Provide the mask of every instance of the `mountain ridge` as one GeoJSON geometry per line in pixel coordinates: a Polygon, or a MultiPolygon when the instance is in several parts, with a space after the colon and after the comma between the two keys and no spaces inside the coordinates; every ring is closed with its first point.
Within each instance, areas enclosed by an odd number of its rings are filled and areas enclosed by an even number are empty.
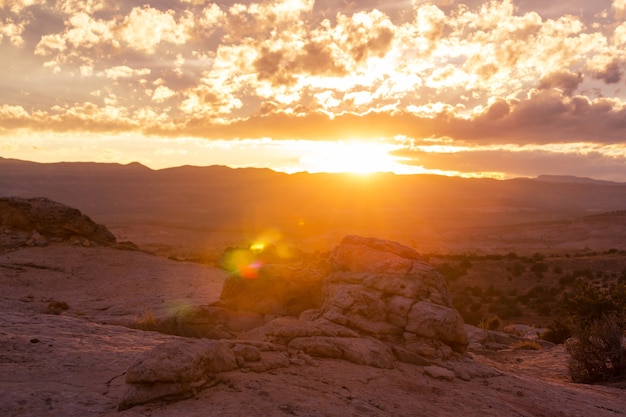
{"type": "MultiPolygon", "coordinates": [[[[403,242],[420,248],[470,250],[500,234],[507,235],[507,243],[516,241],[510,226],[537,224],[548,221],[559,221],[565,229],[571,221],[589,215],[626,209],[626,184],[618,183],[609,185],[592,181],[556,182],[525,178],[502,180],[421,175],[407,176],[381,173],[362,176],[347,174],[288,174],[258,168],[236,169],[218,165],[202,167],[190,166],[153,170],[140,164],[42,163],[0,159],[0,196],[45,197],[77,208],[98,222],[109,225],[120,233],[131,233],[121,239],[158,245],[158,234],[167,232],[179,235],[182,242],[198,247],[202,240],[224,245],[250,240],[269,229],[279,230],[284,237],[318,249],[332,247],[340,237],[349,234],[375,236],[403,242]],[[142,237],[135,235],[140,226],[144,229],[142,237]]],[[[626,232],[618,228],[609,232],[617,242],[626,232]]],[[[569,246],[586,239],[573,238],[569,246]]],[[[539,238],[533,245],[542,244],[539,238]]]]}

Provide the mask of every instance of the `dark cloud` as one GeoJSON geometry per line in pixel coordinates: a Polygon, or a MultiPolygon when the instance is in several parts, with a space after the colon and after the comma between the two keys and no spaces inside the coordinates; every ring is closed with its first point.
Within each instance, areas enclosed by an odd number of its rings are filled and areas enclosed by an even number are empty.
{"type": "Polygon", "coordinates": [[[439,169],[449,171],[457,171],[463,173],[498,172],[506,173],[510,176],[519,176],[534,177],[542,174],[553,175],[572,175],[611,180],[624,180],[623,176],[616,173],[626,172],[626,157],[614,157],[603,155],[599,152],[577,153],[569,153],[551,152],[543,150],[508,150],[504,149],[494,150],[467,151],[452,153],[445,153],[427,152],[416,150],[404,149],[393,152],[395,156],[402,157],[406,164],[421,166],[426,169],[439,169]]]}
{"type": "Polygon", "coordinates": [[[394,33],[392,29],[384,27],[376,29],[374,36],[369,38],[365,44],[361,44],[352,50],[355,54],[355,59],[357,62],[370,55],[382,57],[389,50],[392,41],[394,37],[394,33]]]}
{"type": "Polygon", "coordinates": [[[254,65],[258,80],[271,80],[273,85],[292,85],[295,80],[291,75],[285,72],[282,66],[283,56],[283,51],[272,51],[267,48],[263,48],[260,53],[260,57],[255,60],[254,65]]]}
{"type": "Polygon", "coordinates": [[[568,70],[548,74],[540,80],[539,89],[547,89],[556,88],[561,89],[566,96],[571,96],[582,82],[584,77],[582,73],[574,73],[568,70]]]}
{"type": "Polygon", "coordinates": [[[482,117],[484,121],[495,121],[502,118],[507,116],[511,112],[511,107],[507,101],[503,99],[499,99],[492,103],[484,113],[482,117]]]}
{"type": "Polygon", "coordinates": [[[272,51],[265,47],[261,49],[259,56],[254,62],[258,80],[269,80],[274,86],[283,85],[293,85],[296,80],[296,76],[301,74],[319,76],[342,76],[347,74],[346,68],[335,61],[328,47],[318,42],[310,42],[305,45],[303,49],[290,57],[287,52],[282,50],[272,51]]]}
{"type": "Polygon", "coordinates": [[[298,55],[294,61],[292,66],[294,70],[303,72],[312,75],[342,76],[347,74],[347,71],[345,67],[334,60],[328,46],[315,42],[311,42],[306,44],[301,54],[298,55]]]}
{"type": "Polygon", "coordinates": [[[226,125],[214,126],[208,120],[194,120],[177,130],[178,134],[218,138],[261,138],[272,132],[273,139],[294,139],[329,140],[355,137],[369,139],[402,135],[415,138],[446,137],[467,145],[516,143],[521,144],[535,144],[581,142],[608,143],[626,143],[626,106],[619,106],[610,99],[597,99],[593,101],[581,96],[566,97],[553,90],[536,91],[532,96],[524,100],[496,100],[481,113],[470,119],[460,117],[448,112],[442,112],[433,117],[423,117],[406,112],[370,112],[365,114],[345,113],[331,118],[323,113],[309,113],[301,117],[278,112],[255,116],[226,125]]]}
{"type": "Polygon", "coordinates": [[[607,64],[602,70],[597,71],[593,73],[593,78],[603,81],[608,84],[615,84],[620,82],[622,78],[623,74],[622,64],[619,60],[615,59],[607,64]]]}

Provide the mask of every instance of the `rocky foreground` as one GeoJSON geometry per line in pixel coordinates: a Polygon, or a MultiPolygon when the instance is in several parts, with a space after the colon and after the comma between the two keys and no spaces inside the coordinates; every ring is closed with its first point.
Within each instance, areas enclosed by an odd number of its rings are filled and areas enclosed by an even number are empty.
{"type": "MultiPolygon", "coordinates": [[[[291,415],[302,416],[410,416],[421,415],[454,416],[613,416],[626,414],[626,400],[621,389],[569,384],[565,375],[565,353],[558,347],[546,347],[539,351],[523,351],[507,348],[512,336],[472,330],[464,354],[445,348],[446,344],[431,338],[437,349],[427,349],[432,344],[424,336],[420,354],[413,351],[412,360],[403,360],[393,348],[403,339],[383,340],[326,319],[327,331],[320,321],[336,302],[329,302],[316,319],[277,317],[233,340],[190,339],[136,330],[108,323],[135,320],[150,310],[157,318],[191,306],[217,303],[227,274],[207,266],[173,262],[141,253],[97,247],[81,247],[57,244],[43,248],[33,247],[0,255],[2,294],[0,302],[0,415],[7,416],[142,416],[207,416],[291,415]],[[359,364],[358,352],[369,358],[376,351],[388,353],[384,362],[359,364]],[[67,302],[69,308],[57,315],[47,309],[53,300],[67,302]],[[347,333],[330,335],[330,328],[343,331],[347,333]],[[499,351],[487,349],[490,344],[497,344],[499,351]],[[221,352],[221,360],[216,362],[216,352],[221,352]],[[425,363],[410,363],[421,357],[425,363]]],[[[344,309],[329,315],[341,322],[352,316],[344,309]]]]}
{"type": "Polygon", "coordinates": [[[544,343],[535,351],[513,349],[524,337],[466,327],[450,301],[444,279],[413,250],[393,242],[350,236],[334,249],[326,263],[306,264],[254,262],[254,274],[230,274],[210,266],[172,261],[136,251],[123,251],[87,238],[88,245],[69,238],[56,241],[39,232],[47,244],[23,245],[0,255],[0,416],[254,416],[417,416],[613,416],[626,414],[626,399],[622,389],[571,384],[566,377],[566,353],[559,347],[544,343]],[[175,336],[129,328],[173,322],[178,328],[205,338],[175,336]]]}

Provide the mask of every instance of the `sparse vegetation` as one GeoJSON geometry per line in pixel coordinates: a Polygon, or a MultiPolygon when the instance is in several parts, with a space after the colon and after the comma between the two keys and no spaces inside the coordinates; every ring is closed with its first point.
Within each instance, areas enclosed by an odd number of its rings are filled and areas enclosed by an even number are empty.
{"type": "Polygon", "coordinates": [[[626,286],[622,285],[612,286],[608,292],[588,283],[580,283],[575,293],[571,294],[564,294],[562,304],[565,314],[566,320],[565,324],[571,332],[572,337],[567,341],[566,346],[570,356],[568,367],[572,382],[589,383],[609,380],[626,376],[626,356],[623,342],[624,330],[626,326],[626,286]]]}
{"type": "Polygon", "coordinates": [[[570,355],[568,366],[570,376],[573,382],[584,383],[591,383],[623,377],[626,371],[626,358],[623,343],[623,321],[615,313],[605,315],[601,318],[592,320],[578,326],[573,330],[574,336],[565,344],[570,355]]]}
{"type": "Polygon", "coordinates": [[[67,310],[69,310],[69,306],[66,302],[60,301],[50,301],[46,307],[45,312],[47,314],[53,314],[58,315],[67,310]]]}
{"type": "Polygon", "coordinates": [[[483,320],[480,322],[478,327],[482,328],[487,330],[496,331],[500,330],[503,324],[502,320],[497,316],[494,316],[487,320],[483,320]]]}
{"type": "Polygon", "coordinates": [[[532,265],[530,269],[535,275],[538,279],[543,278],[545,272],[549,271],[549,267],[546,263],[542,262],[537,262],[532,265]]]}
{"type": "Polygon", "coordinates": [[[607,290],[620,282],[626,282],[626,260],[619,251],[584,251],[555,254],[534,253],[529,255],[512,253],[506,255],[490,254],[455,254],[445,255],[431,254],[427,255],[429,261],[446,277],[455,308],[459,310],[466,323],[475,325],[497,314],[506,323],[518,323],[546,327],[555,320],[563,317],[564,312],[560,302],[564,295],[574,292],[579,283],[591,283],[596,280],[598,286],[607,290]],[[450,276],[446,273],[451,270],[456,271],[450,276]],[[465,269],[460,266],[471,266],[465,269]]]}
{"type": "Polygon", "coordinates": [[[556,344],[562,344],[566,342],[571,336],[571,330],[569,326],[562,321],[562,319],[555,319],[552,323],[548,325],[548,331],[542,334],[542,339],[556,344]]]}
{"type": "Polygon", "coordinates": [[[445,278],[447,282],[452,282],[457,280],[461,277],[467,274],[468,271],[471,267],[471,263],[468,259],[464,259],[456,265],[453,265],[447,262],[442,264],[437,267],[437,271],[445,278]]]}

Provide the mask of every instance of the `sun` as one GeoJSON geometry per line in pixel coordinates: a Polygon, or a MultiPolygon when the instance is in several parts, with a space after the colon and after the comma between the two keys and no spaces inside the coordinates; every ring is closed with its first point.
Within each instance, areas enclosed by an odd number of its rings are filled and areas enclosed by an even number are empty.
{"type": "Polygon", "coordinates": [[[312,172],[342,173],[367,174],[378,172],[396,172],[400,164],[397,159],[389,153],[395,149],[394,145],[380,141],[349,140],[332,142],[319,142],[309,150],[308,154],[300,159],[300,163],[307,171],[312,172]]]}

